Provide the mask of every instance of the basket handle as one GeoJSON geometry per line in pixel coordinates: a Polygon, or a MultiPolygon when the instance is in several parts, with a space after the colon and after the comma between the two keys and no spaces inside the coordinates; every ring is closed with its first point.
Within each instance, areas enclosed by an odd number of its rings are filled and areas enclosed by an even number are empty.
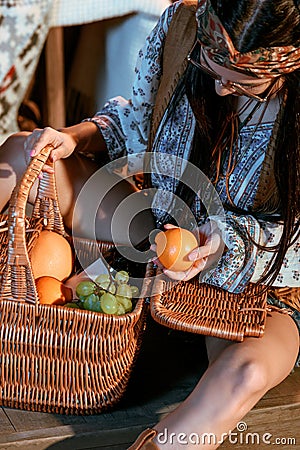
{"type": "MultiPolygon", "coordinates": [[[[7,265],[3,275],[0,297],[12,300],[34,303],[38,303],[38,296],[27,250],[25,234],[26,229],[25,224],[25,212],[28,199],[31,188],[41,172],[43,167],[47,161],[53,146],[47,145],[30,162],[22,178],[16,185],[11,196],[8,212],[8,251],[7,265]]],[[[43,217],[45,220],[45,228],[64,234],[63,220],[58,207],[57,192],[55,186],[55,178],[53,173],[50,174],[45,172],[40,180],[37,197],[33,214],[35,218],[43,217]]],[[[53,164],[49,160],[48,164],[53,164]]]]}

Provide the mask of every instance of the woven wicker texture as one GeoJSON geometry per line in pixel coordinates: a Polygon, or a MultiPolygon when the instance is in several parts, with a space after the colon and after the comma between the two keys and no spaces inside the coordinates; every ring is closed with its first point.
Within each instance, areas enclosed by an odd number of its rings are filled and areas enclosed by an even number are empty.
{"type": "MultiPolygon", "coordinates": [[[[8,245],[8,215],[0,214],[0,285],[2,285],[2,278],[4,270],[7,266],[7,262],[8,252],[7,253],[8,245]]],[[[43,219],[35,219],[26,217],[24,225],[25,227],[25,237],[27,249],[29,254],[33,246],[35,241],[43,227],[43,219]]]]}
{"type": "MultiPolygon", "coordinates": [[[[35,411],[76,414],[85,414],[98,413],[116,404],[124,394],[140,347],[146,319],[147,307],[143,297],[139,298],[132,312],[119,316],[114,316],[75,309],[40,304],[36,290],[28,253],[40,231],[46,228],[64,234],[63,224],[59,211],[53,176],[44,174],[40,184],[39,192],[34,211],[35,218],[30,219],[25,217],[25,208],[30,188],[39,174],[48,157],[51,148],[45,148],[38,157],[34,158],[12,196],[7,216],[1,215],[0,245],[0,274],[2,278],[0,297],[0,378],[1,382],[0,399],[1,405],[35,411]]],[[[77,239],[76,248],[80,247],[83,254],[99,254],[99,249],[107,250],[112,244],[77,239]]],[[[142,296],[148,292],[152,268],[149,264],[146,271],[149,278],[145,280],[142,289],[142,296]]]]}
{"type": "MultiPolygon", "coordinates": [[[[3,235],[2,240],[7,240],[7,247],[2,244],[1,251],[2,268],[4,261],[5,266],[2,275],[2,282],[0,290],[0,297],[21,301],[36,303],[38,298],[29,258],[26,240],[26,225],[28,226],[25,215],[27,202],[30,191],[48,158],[52,147],[47,145],[36,158],[33,158],[21,180],[18,182],[12,194],[9,205],[7,221],[7,239],[3,235]]],[[[39,224],[39,219],[43,219],[43,229],[52,230],[63,235],[65,234],[61,215],[58,207],[57,194],[55,187],[54,175],[45,173],[40,181],[33,217],[39,224]]],[[[32,236],[31,246],[34,246],[34,239],[39,235],[35,232],[32,236]]],[[[34,221],[30,224],[34,226],[34,221]]]]}
{"type": "Polygon", "coordinates": [[[201,284],[195,279],[188,282],[173,283],[159,278],[153,289],[154,294],[151,299],[151,315],[158,323],[174,329],[212,336],[237,341],[241,341],[247,336],[259,337],[263,335],[267,310],[267,293],[260,294],[261,286],[250,285],[243,294],[233,294],[206,284],[201,284]]]}
{"type": "Polygon", "coordinates": [[[277,299],[283,302],[288,306],[300,311],[300,288],[296,287],[295,288],[291,287],[285,287],[279,288],[271,287],[268,292],[268,296],[272,299],[277,299]]]}

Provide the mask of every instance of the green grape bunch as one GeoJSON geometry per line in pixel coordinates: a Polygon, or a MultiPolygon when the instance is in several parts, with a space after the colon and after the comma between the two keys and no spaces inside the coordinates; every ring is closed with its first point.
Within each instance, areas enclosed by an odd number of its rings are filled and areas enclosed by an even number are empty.
{"type": "Polygon", "coordinates": [[[108,314],[121,315],[131,312],[133,308],[133,298],[139,297],[139,287],[129,284],[129,274],[125,270],[121,270],[116,273],[114,278],[111,274],[100,274],[94,280],[80,281],[76,287],[76,294],[78,298],[77,306],[82,309],[108,314]]]}

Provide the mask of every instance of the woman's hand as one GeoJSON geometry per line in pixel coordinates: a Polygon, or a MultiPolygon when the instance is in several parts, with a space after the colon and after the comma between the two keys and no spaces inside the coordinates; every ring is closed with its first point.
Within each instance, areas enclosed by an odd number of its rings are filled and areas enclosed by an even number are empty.
{"type": "MultiPolygon", "coordinates": [[[[176,280],[184,280],[186,281],[191,279],[204,270],[208,269],[214,265],[222,255],[225,247],[221,234],[215,222],[211,221],[199,227],[198,232],[199,232],[200,246],[189,253],[188,257],[193,263],[192,267],[186,271],[182,272],[175,272],[162,267],[158,259],[154,260],[162,269],[165,274],[170,278],[176,280]]],[[[166,224],[165,229],[173,228],[174,226],[170,224],[166,224]]],[[[155,251],[155,244],[150,248],[155,251]]]]}
{"type": "MultiPolygon", "coordinates": [[[[53,163],[58,160],[62,158],[66,158],[72,154],[76,146],[76,141],[72,135],[64,132],[58,131],[50,127],[47,127],[43,129],[35,129],[26,139],[24,145],[26,163],[29,164],[31,158],[36,155],[47,145],[51,145],[53,149],[50,154],[50,159],[53,163]]],[[[49,173],[53,172],[53,168],[46,164],[43,169],[44,171],[49,173]]]]}

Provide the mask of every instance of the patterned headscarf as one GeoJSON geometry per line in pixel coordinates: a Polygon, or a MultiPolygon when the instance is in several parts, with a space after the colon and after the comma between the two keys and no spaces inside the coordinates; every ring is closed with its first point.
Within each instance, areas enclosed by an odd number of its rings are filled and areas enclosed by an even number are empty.
{"type": "Polygon", "coordinates": [[[209,0],[199,0],[196,16],[198,24],[198,39],[200,43],[205,49],[210,59],[219,64],[229,69],[237,71],[260,78],[269,77],[276,77],[280,75],[288,73],[300,68],[300,48],[297,48],[292,45],[275,47],[261,48],[248,52],[242,53],[236,50],[229,35],[216,14],[209,0]]]}

